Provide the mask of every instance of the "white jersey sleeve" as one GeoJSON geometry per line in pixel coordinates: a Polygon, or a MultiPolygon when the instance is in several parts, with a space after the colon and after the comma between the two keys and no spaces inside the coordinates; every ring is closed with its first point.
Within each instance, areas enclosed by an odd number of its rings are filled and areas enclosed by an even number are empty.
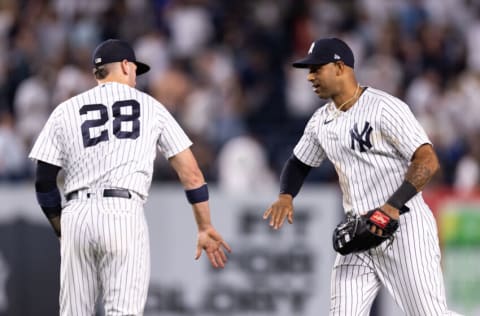
{"type": "Polygon", "coordinates": [[[296,157],[301,161],[307,165],[314,167],[318,167],[323,161],[327,157],[319,141],[318,134],[318,130],[320,117],[320,113],[321,109],[318,109],[313,115],[307,124],[304,133],[299,141],[295,147],[293,152],[296,157]]]}
{"type": "MultiPolygon", "coordinates": [[[[395,99],[395,106],[385,106],[382,108],[381,121],[381,132],[384,135],[406,160],[410,161],[416,150],[423,144],[431,144],[431,143],[425,131],[413,114],[408,105],[398,99],[395,99]]],[[[387,100],[392,102],[392,99],[387,100]]]]}
{"type": "Polygon", "coordinates": [[[183,130],[178,123],[168,111],[162,106],[162,113],[163,125],[164,127],[162,131],[158,140],[158,149],[164,156],[167,159],[177,154],[191,146],[192,142],[183,130]]]}
{"type": "Polygon", "coordinates": [[[63,133],[61,129],[60,119],[62,115],[60,108],[57,107],[51,114],[44,127],[37,138],[29,155],[29,158],[46,162],[60,167],[64,167],[64,142],[63,133]]]}

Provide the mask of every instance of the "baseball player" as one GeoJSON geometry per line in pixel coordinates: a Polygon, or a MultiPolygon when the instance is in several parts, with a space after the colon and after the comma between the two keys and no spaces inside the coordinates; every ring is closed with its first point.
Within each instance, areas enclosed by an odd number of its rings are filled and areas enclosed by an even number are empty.
{"type": "Polygon", "coordinates": [[[422,197],[421,191],[439,168],[439,164],[431,143],[426,134],[406,104],[400,100],[380,90],[362,86],[357,82],[354,73],[354,57],[352,51],[342,40],[335,38],[324,38],[312,43],[307,57],[294,63],[293,67],[310,69],[307,78],[311,82],[314,92],[322,99],[332,100],[316,111],[307,124],[304,133],[282,171],[279,198],[264,212],[264,217],[275,230],[281,228],[285,220],[292,224],[294,218],[293,199],[297,194],[311,168],[319,166],[324,159],[329,159],[336,169],[343,196],[343,207],[347,214],[364,214],[371,210],[376,210],[368,219],[370,232],[380,236],[389,222],[398,221],[398,228],[390,242],[385,242],[376,247],[343,255],[338,254],[332,270],[330,315],[343,316],[369,315],[372,303],[383,284],[406,315],[457,315],[447,309],[440,263],[440,252],[435,219],[422,197]]]}
{"type": "Polygon", "coordinates": [[[133,50],[129,44],[121,40],[111,39],[100,44],[93,53],[94,76],[98,82],[97,86],[62,103],[52,113],[31,150],[30,158],[37,160],[35,188],[38,202],[61,241],[61,266],[60,315],[94,315],[96,299],[102,289],[105,315],[142,315],[147,296],[150,272],[150,256],[148,231],[143,209],[152,179],[153,165],[157,147],[171,163],[185,189],[187,199],[192,205],[198,230],[195,260],[205,251],[213,267],[223,267],[227,260],[224,250],[231,251],[229,246],[211,224],[208,200],[208,189],[203,176],[189,147],[193,144],[165,107],[149,95],[135,89],[136,77],[148,71],[150,66],[137,61],[133,50]],[[65,172],[64,188],[66,203],[62,209],[56,178],[60,168],[65,172]]]}

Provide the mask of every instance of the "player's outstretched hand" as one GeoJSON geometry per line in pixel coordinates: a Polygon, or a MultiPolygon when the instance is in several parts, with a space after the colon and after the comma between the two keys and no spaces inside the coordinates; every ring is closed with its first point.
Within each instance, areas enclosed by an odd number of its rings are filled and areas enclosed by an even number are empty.
{"type": "Polygon", "coordinates": [[[206,253],[211,263],[214,268],[223,268],[227,261],[227,257],[224,250],[227,250],[230,254],[231,249],[227,242],[223,240],[222,236],[217,232],[213,226],[209,226],[209,227],[198,232],[197,241],[197,246],[195,259],[198,260],[200,257],[203,249],[206,253]]]}
{"type": "Polygon", "coordinates": [[[269,209],[267,209],[263,215],[263,219],[267,219],[270,217],[269,225],[275,229],[281,228],[286,218],[291,225],[293,222],[293,197],[288,194],[280,194],[278,200],[271,205],[269,209]]]}

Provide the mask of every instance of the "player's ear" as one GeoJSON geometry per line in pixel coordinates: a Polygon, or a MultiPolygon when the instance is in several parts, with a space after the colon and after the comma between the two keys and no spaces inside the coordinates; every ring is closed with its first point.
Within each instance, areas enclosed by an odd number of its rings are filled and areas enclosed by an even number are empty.
{"type": "Polygon", "coordinates": [[[129,62],[129,61],[125,59],[120,62],[120,63],[122,74],[127,75],[130,73],[129,62]]]}
{"type": "Polygon", "coordinates": [[[345,70],[345,64],[341,61],[337,61],[336,63],[335,61],[336,71],[337,76],[342,74],[345,70]]]}

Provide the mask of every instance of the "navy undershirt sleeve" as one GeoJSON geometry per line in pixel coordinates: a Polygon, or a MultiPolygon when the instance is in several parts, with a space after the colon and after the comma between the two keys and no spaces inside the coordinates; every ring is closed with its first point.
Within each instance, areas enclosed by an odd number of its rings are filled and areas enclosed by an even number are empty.
{"type": "Polygon", "coordinates": [[[280,194],[290,194],[293,198],[297,195],[301,188],[305,179],[309,173],[312,167],[305,164],[292,154],[285,164],[281,173],[280,180],[280,194]]]}
{"type": "Polygon", "coordinates": [[[61,198],[60,193],[57,186],[56,180],[58,173],[61,168],[56,166],[42,161],[38,161],[37,166],[35,182],[35,188],[38,202],[46,216],[50,218],[58,216],[61,214],[61,198]]]}

